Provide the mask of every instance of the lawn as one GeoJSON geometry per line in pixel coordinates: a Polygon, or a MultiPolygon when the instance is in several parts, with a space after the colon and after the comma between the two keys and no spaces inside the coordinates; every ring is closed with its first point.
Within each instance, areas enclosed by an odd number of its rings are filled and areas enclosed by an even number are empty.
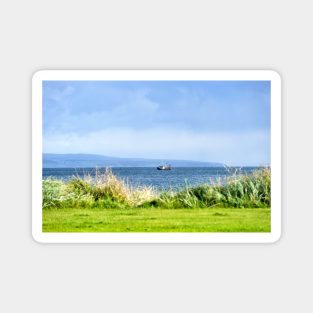
{"type": "Polygon", "coordinates": [[[109,209],[87,208],[52,208],[43,210],[43,232],[271,232],[270,219],[270,208],[212,208],[190,209],[186,208],[180,209],[148,208],[109,209]]]}

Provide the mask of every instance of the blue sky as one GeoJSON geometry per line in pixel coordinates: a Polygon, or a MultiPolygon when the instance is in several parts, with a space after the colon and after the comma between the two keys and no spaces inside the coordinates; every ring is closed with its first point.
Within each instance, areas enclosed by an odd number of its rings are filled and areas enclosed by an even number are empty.
{"type": "Polygon", "coordinates": [[[43,81],[43,151],[47,153],[81,153],[98,154],[121,157],[135,157],[169,159],[184,159],[219,162],[229,165],[266,165],[270,163],[270,82],[266,81],[43,81]]]}

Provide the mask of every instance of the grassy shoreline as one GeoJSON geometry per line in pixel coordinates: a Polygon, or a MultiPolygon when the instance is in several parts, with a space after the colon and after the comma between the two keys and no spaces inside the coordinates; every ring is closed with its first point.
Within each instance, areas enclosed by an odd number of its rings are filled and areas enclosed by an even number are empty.
{"type": "Polygon", "coordinates": [[[67,182],[49,179],[43,181],[43,231],[48,232],[183,232],[266,232],[270,231],[270,169],[265,168],[248,175],[235,175],[228,178],[225,184],[203,185],[192,187],[187,186],[179,191],[173,191],[159,192],[150,186],[134,187],[113,175],[111,170],[107,169],[105,173],[97,173],[94,178],[90,176],[80,177],[74,177],[67,182]]]}
{"type": "Polygon", "coordinates": [[[264,168],[249,175],[247,174],[235,175],[228,177],[225,184],[215,184],[211,185],[205,184],[194,187],[186,185],[184,189],[177,191],[170,190],[165,192],[159,192],[151,186],[147,186],[133,187],[115,176],[109,168],[103,173],[97,172],[94,178],[88,175],[84,177],[74,177],[70,180],[66,182],[59,180],[49,179],[43,180],[43,208],[82,207],[123,208],[141,207],[194,208],[215,206],[220,207],[255,208],[270,207],[271,195],[270,196],[271,188],[270,169],[264,168]]]}

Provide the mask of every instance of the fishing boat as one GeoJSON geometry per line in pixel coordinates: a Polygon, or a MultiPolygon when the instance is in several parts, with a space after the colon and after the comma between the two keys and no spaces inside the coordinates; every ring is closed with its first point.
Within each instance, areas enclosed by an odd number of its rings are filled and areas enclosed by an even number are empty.
{"type": "Polygon", "coordinates": [[[157,167],[157,170],[171,170],[172,169],[170,164],[166,164],[168,165],[161,165],[157,167]]]}

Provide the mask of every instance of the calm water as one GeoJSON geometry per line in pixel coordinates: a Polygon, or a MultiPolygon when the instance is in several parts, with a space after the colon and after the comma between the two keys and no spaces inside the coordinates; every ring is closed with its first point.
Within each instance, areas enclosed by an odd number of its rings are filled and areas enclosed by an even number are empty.
{"type": "MultiPolygon", "coordinates": [[[[178,189],[183,187],[187,184],[192,186],[205,183],[210,184],[219,180],[223,181],[226,177],[231,175],[235,172],[243,173],[251,173],[258,168],[254,167],[232,168],[213,168],[204,167],[206,168],[194,167],[178,167],[168,171],[160,171],[155,168],[141,167],[122,167],[120,168],[112,168],[113,173],[120,178],[125,180],[135,186],[149,185],[161,190],[164,190],[169,188],[178,189]]],[[[53,177],[57,179],[68,180],[74,176],[80,176],[82,177],[87,174],[94,176],[96,171],[96,168],[80,168],[76,169],[72,168],[43,168],[43,178],[53,177]]],[[[99,169],[102,173],[106,170],[103,168],[99,169]]]]}

